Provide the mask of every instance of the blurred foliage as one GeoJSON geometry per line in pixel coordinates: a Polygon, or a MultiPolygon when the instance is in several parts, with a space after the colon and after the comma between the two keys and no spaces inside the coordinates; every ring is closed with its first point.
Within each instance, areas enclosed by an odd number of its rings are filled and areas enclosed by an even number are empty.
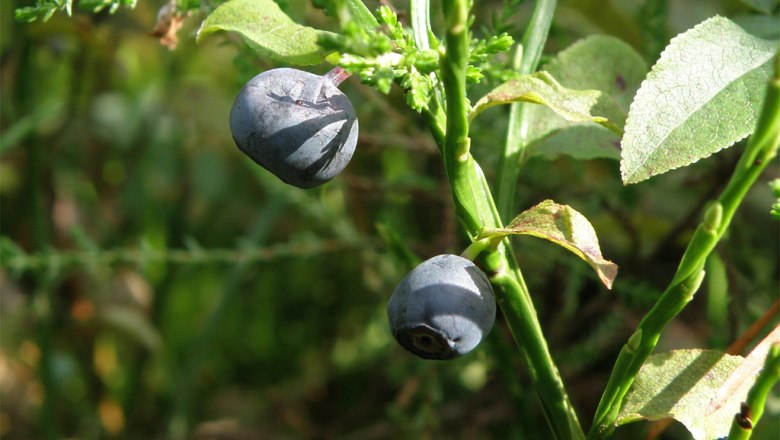
{"type": "MultiPolygon", "coordinates": [[[[417,113],[408,109],[397,88],[385,96],[351,79],[342,86],[360,115],[361,129],[358,151],[343,176],[314,191],[289,188],[254,165],[233,146],[227,122],[232,99],[246,80],[271,66],[229,34],[196,47],[193,34],[213,3],[180,2],[179,10],[194,10],[183,21],[176,50],[169,50],[151,36],[162,1],[140,1],[135,9],[53,15],[48,22],[14,23],[14,10],[34,4],[0,2],[0,364],[0,437],[11,439],[42,438],[313,438],[379,439],[390,438],[545,438],[546,427],[525,368],[501,323],[476,353],[448,363],[418,361],[395,344],[386,328],[385,302],[415,259],[462,250],[466,243],[457,228],[439,156],[417,113]]],[[[617,162],[529,159],[521,175],[515,205],[524,209],[549,197],[572,206],[593,221],[605,256],[621,266],[612,293],[604,290],[588,267],[564,251],[532,237],[514,241],[552,350],[584,421],[590,419],[618,349],[668,281],[706,200],[723,186],[740,150],[739,146],[693,166],[623,188],[617,162]]],[[[767,211],[776,199],[766,183],[779,176],[772,166],[738,212],[728,238],[718,248],[719,275],[708,280],[728,285],[706,287],[666,333],[659,349],[712,346],[733,341],[778,299],[778,230],[767,211]],[[727,311],[720,297],[717,319],[707,293],[729,294],[727,311]]],[[[733,0],[665,2],[562,0],[546,52],[552,55],[587,34],[602,33],[617,36],[644,53],[649,64],[670,37],[715,14],[754,14],[752,7],[733,0]]],[[[506,31],[518,40],[532,2],[496,1],[479,3],[476,32],[506,31]]],[[[501,117],[478,119],[473,127],[473,150],[491,179],[507,123],[501,117]]],[[[333,31],[339,24],[306,2],[291,0],[282,6],[300,23],[333,31]]],[[[756,438],[777,438],[778,400],[771,401],[756,438]]],[[[648,428],[644,423],[618,430],[616,438],[634,438],[648,428]]],[[[667,431],[666,438],[688,438],[677,426],[667,431]]],[[[404,21],[406,4],[390,2],[404,21]]],[[[476,87],[472,101],[492,85],[476,87]]]]}

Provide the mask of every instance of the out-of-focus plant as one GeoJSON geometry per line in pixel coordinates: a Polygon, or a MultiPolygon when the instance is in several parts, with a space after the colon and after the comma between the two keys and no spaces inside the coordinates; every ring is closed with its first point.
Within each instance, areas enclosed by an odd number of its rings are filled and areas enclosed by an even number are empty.
{"type": "MultiPolygon", "coordinates": [[[[780,60],[777,37],[767,28],[767,19],[776,21],[777,6],[746,2],[759,13],[733,20],[716,15],[664,42],[666,2],[646,1],[640,10],[649,18],[637,32],[647,37],[642,51],[651,56],[652,68],[628,42],[606,35],[586,37],[540,62],[556,15],[557,1],[537,0],[524,27],[513,21],[521,2],[505,1],[478,27],[475,4],[467,0],[446,0],[432,8],[428,0],[411,0],[406,24],[398,10],[384,4],[373,12],[360,0],[318,1],[314,3],[336,22],[331,31],[296,23],[288,5],[267,0],[230,0],[222,4],[176,3],[168,6],[178,25],[159,31],[160,35],[176,34],[183,13],[200,7],[208,13],[197,31],[198,42],[221,30],[233,33],[264,61],[308,67],[328,62],[386,96],[399,92],[411,110],[409,118],[420,117],[442,159],[441,168],[454,208],[454,216],[434,219],[434,224],[458,223],[467,242],[461,256],[474,261],[491,284],[506,327],[516,343],[518,356],[506,348],[506,339],[487,339],[497,371],[511,378],[516,357],[525,363],[553,439],[600,439],[615,436],[617,428],[638,421],[671,417],[685,425],[694,438],[748,438],[764,409],[767,392],[778,379],[776,345],[745,358],[714,349],[657,350],[662,335],[693,299],[705,279],[708,284],[708,316],[713,326],[725,325],[729,298],[728,271],[715,250],[727,235],[741,232],[730,227],[748,192],[775,157],[780,143],[780,60]],[[527,234],[557,244],[585,261],[594,274],[567,262],[568,289],[559,324],[577,316],[577,283],[596,280],[609,290],[617,278],[617,265],[604,257],[592,222],[572,206],[548,200],[525,203],[532,197],[518,193],[518,187],[545,188],[550,176],[533,176],[531,160],[619,161],[622,184],[635,184],[675,169],[687,167],[736,144],[744,146],[735,164],[725,165],[723,184],[713,188],[688,215],[698,227],[682,240],[678,230],[667,241],[687,243],[674,272],[660,293],[644,286],[654,268],[629,268],[634,277],[614,289],[620,298],[639,302],[643,314],[625,336],[587,431],[559,369],[567,370],[564,361],[555,362],[537,310],[542,300],[532,294],[520,268],[534,267],[533,256],[520,250],[518,259],[509,238],[527,234]],[[768,373],[744,372],[759,356],[768,373]],[[491,123],[501,127],[502,136],[490,132],[491,123]],[[517,214],[514,206],[520,201],[528,208],[517,214]],[[505,114],[490,108],[509,106],[505,114]]],[[[42,421],[53,421],[56,362],[47,346],[53,336],[51,284],[58,274],[71,268],[129,264],[162,274],[165,265],[224,264],[232,267],[219,300],[197,337],[204,345],[182,354],[186,365],[174,386],[167,434],[177,438],[188,435],[194,407],[193,388],[227,310],[238,296],[240,280],[250,276],[252,267],[281,258],[347,250],[380,258],[374,243],[347,220],[342,200],[325,187],[319,197],[266,182],[269,208],[255,224],[246,245],[230,248],[206,248],[191,240],[173,249],[144,242],[139,247],[104,249],[73,234],[82,249],[66,252],[48,249],[42,232],[32,253],[5,236],[0,245],[2,265],[18,278],[37,273],[37,317],[43,324],[39,340],[43,356],[39,366],[44,395],[42,421]],[[337,238],[310,237],[301,244],[264,245],[272,225],[288,203],[337,238]]],[[[461,328],[441,340],[441,331],[414,309],[414,330],[402,329],[402,345],[430,354],[442,343],[457,344],[461,328]]],[[[602,195],[634,247],[641,246],[641,228],[629,219],[631,189],[618,196],[602,195]]],[[[378,228],[385,244],[409,266],[421,260],[407,244],[415,234],[383,224],[378,228]]],[[[138,338],[157,348],[160,338],[140,314],[104,313],[118,329],[141,329],[138,338]]],[[[57,10],[71,13],[72,4],[46,0],[15,11],[18,21],[48,20],[57,10]]],[[[470,297],[468,288],[456,295],[430,294],[438,317],[469,316],[443,298],[470,297]]],[[[280,109],[324,105],[318,90],[307,99],[276,95],[280,109]]],[[[440,275],[426,270],[423,262],[421,289],[446,289],[440,275]]],[[[78,4],[96,12],[135,4],[114,1],[78,4]]],[[[514,406],[528,411],[516,417],[533,430],[537,427],[526,402],[514,406]]],[[[106,397],[99,406],[104,424],[116,403],[106,397]]],[[[402,175],[415,164],[400,161],[385,174],[402,175]]],[[[424,171],[419,178],[404,182],[430,192],[424,171]]],[[[333,349],[342,365],[361,355],[333,349]]],[[[265,136],[244,141],[261,152],[265,136]]],[[[372,99],[356,100],[357,114],[371,106],[372,99]]],[[[319,280],[308,275],[300,280],[301,291],[319,280]]],[[[383,133],[375,142],[384,147],[395,133],[383,133]]],[[[484,340],[490,326],[480,324],[477,340],[484,340]]],[[[371,140],[372,128],[361,121],[361,131],[371,140]]],[[[394,303],[392,320],[407,310],[394,303]]],[[[600,228],[602,244],[614,235],[600,228]]],[[[611,332],[609,317],[603,317],[601,328],[611,332]]],[[[603,16],[620,16],[607,4],[603,16]]],[[[310,308],[315,300],[302,299],[299,307],[310,308]]],[[[777,202],[770,208],[772,217],[779,218],[777,202]]],[[[442,351],[448,354],[461,351],[454,345],[442,351]]],[[[598,331],[587,345],[598,346],[598,331]]],[[[451,250],[434,248],[428,252],[443,254],[451,250]]],[[[403,113],[389,105],[384,113],[403,113]]],[[[53,428],[44,432],[51,439],[57,435],[53,428]]],[[[406,434],[423,435],[412,426],[406,434]]],[[[480,383],[476,375],[463,383],[480,383]]],[[[372,271],[360,263],[356,270],[372,271]]],[[[582,360],[583,352],[568,358],[582,360]]]]}

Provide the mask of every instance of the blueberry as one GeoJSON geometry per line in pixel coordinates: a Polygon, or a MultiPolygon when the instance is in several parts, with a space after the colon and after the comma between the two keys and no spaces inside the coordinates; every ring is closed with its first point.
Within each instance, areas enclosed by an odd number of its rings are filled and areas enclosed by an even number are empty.
{"type": "Polygon", "coordinates": [[[234,141],[241,151],[286,183],[302,188],[310,188],[327,182],[343,171],[355,150],[358,133],[358,123],[355,112],[348,98],[337,88],[337,84],[344,76],[338,77],[331,74],[321,76],[295,69],[279,68],[264,72],[251,79],[238,94],[230,113],[230,125],[234,141]]]}
{"type": "Polygon", "coordinates": [[[492,288],[486,276],[471,260],[455,255],[444,254],[434,257],[422,263],[410,272],[400,283],[389,300],[387,312],[392,334],[405,349],[425,359],[451,359],[470,352],[488,335],[495,321],[496,305],[492,288]]]}

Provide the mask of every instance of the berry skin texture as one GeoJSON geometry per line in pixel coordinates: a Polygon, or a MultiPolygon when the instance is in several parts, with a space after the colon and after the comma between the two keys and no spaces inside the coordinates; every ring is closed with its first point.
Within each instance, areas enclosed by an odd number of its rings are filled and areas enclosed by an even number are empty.
{"type": "Polygon", "coordinates": [[[423,262],[410,272],[398,285],[388,303],[387,313],[392,334],[405,349],[425,359],[445,360],[454,358],[470,352],[488,335],[494,324],[496,312],[496,303],[492,288],[486,276],[471,260],[455,255],[446,254],[436,256],[423,262]]]}
{"type": "Polygon", "coordinates": [[[358,122],[354,109],[346,95],[341,92],[328,76],[321,76],[295,69],[281,68],[263,72],[249,81],[238,94],[230,113],[230,125],[233,138],[239,149],[260,165],[288,184],[301,188],[311,188],[327,182],[343,171],[355,150],[358,134],[358,122]]]}

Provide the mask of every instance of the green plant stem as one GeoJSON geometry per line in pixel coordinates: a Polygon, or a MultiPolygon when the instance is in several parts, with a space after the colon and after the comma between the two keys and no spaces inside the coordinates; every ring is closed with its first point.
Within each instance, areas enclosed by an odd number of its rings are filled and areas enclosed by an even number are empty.
{"type": "Polygon", "coordinates": [[[416,46],[420,49],[431,49],[429,38],[430,30],[430,4],[429,0],[410,0],[410,18],[412,25],[412,31],[416,46]]]}
{"type": "Polygon", "coordinates": [[[750,139],[737,165],[727,186],[716,201],[710,205],[689,243],[671,283],[654,306],[642,320],[626,345],[622,348],[594,417],[594,422],[588,435],[589,439],[603,439],[615,429],[615,422],[624,397],[640,368],[653,351],[663,329],[685,306],[692,299],[704,275],[703,269],[706,259],[726,231],[735,212],[747,192],[770,161],[776,156],[780,142],[780,54],[775,59],[775,73],[769,83],[765,100],[754,135],[750,139]]]}
{"type": "Polygon", "coordinates": [[[468,112],[469,105],[466,93],[466,80],[465,76],[469,55],[469,31],[467,20],[469,11],[465,1],[449,1],[442,2],[447,26],[445,35],[446,51],[441,62],[442,80],[447,102],[446,111],[446,126],[443,156],[448,177],[452,185],[456,207],[460,218],[470,235],[474,235],[482,226],[476,207],[469,203],[464,203],[471,199],[473,190],[469,177],[473,159],[470,153],[470,146],[468,112]]]}
{"type": "MultiPolygon", "coordinates": [[[[527,119],[523,116],[528,105],[524,103],[515,103],[510,105],[507,133],[502,152],[499,158],[496,179],[496,188],[497,206],[503,221],[509,221],[514,213],[514,202],[521,165],[525,157],[527,132],[527,119]]],[[[518,66],[522,56],[522,47],[518,47],[514,65],[518,66]]]]}
{"type": "Polygon", "coordinates": [[[752,436],[753,429],[762,417],[768,395],[774,386],[780,379],[780,344],[776,344],[771,346],[767,355],[764,365],[755,382],[748,393],[744,408],[748,408],[748,414],[741,414],[747,417],[740,424],[739,415],[735,417],[728,436],[728,440],[747,440],[752,436]],[[749,423],[749,426],[742,426],[745,422],[749,423]]]}
{"type": "MultiPolygon", "coordinates": [[[[447,29],[445,35],[446,49],[441,58],[441,75],[446,98],[446,124],[440,114],[433,111],[426,112],[425,116],[433,134],[442,151],[448,178],[451,184],[457,213],[468,235],[474,239],[484,227],[501,227],[501,221],[486,180],[479,166],[473,159],[469,151],[470,145],[468,119],[469,106],[466,95],[465,75],[469,54],[468,9],[466,0],[449,0],[443,2],[443,6],[447,29]]],[[[553,362],[527,289],[511,249],[505,241],[500,247],[484,256],[483,261],[487,271],[491,273],[492,282],[498,287],[497,298],[514,337],[527,363],[556,439],[584,439],[577,417],[569,400],[557,369],[553,362]]]]}
{"type": "MultiPolygon", "coordinates": [[[[409,10],[413,36],[417,48],[421,50],[427,50],[432,48],[431,42],[433,41],[438,47],[439,43],[431,28],[430,17],[430,0],[410,0],[409,10]]],[[[432,131],[435,131],[434,136],[438,145],[443,149],[444,141],[444,132],[442,128],[446,125],[446,117],[443,112],[442,108],[443,98],[441,85],[436,72],[432,72],[428,75],[434,79],[435,86],[430,100],[428,104],[428,109],[422,113],[427,118],[431,118],[427,122],[432,131]]]]}
{"type": "MultiPolygon", "coordinates": [[[[496,193],[498,210],[503,220],[508,221],[514,213],[514,201],[517,183],[527,144],[528,120],[525,116],[528,105],[523,103],[515,103],[510,106],[509,121],[507,135],[499,161],[496,179],[496,193]]],[[[520,75],[532,74],[537,68],[549,31],[556,5],[556,0],[537,0],[529,24],[525,31],[521,43],[517,48],[513,62],[513,67],[520,75]]]]}
{"type": "Polygon", "coordinates": [[[521,346],[523,357],[528,365],[531,377],[540,394],[548,423],[551,427],[557,439],[579,439],[585,438],[573,407],[569,400],[561,378],[549,351],[546,341],[537,320],[536,313],[531,302],[527,300],[527,288],[518,281],[511,271],[500,270],[491,274],[490,278],[493,285],[497,287],[496,297],[517,342],[521,346]]]}
{"type": "Polygon", "coordinates": [[[556,6],[556,0],[537,0],[535,4],[529,24],[524,33],[522,41],[522,57],[518,72],[523,75],[533,73],[536,69],[540,60],[549,31],[556,6]]]}

